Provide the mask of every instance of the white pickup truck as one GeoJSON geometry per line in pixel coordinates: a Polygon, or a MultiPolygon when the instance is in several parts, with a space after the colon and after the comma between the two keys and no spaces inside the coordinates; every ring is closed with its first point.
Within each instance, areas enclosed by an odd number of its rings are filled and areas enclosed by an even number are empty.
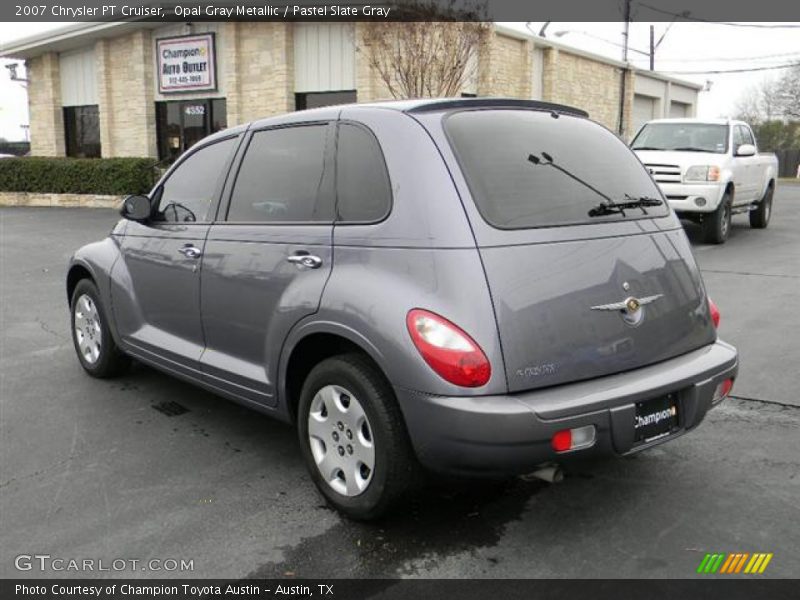
{"type": "Polygon", "coordinates": [[[775,154],[759,154],[753,132],[747,123],[733,120],[661,119],[647,122],[632,140],[631,146],[661,189],[671,206],[681,217],[700,223],[706,242],[721,244],[725,242],[729,234],[732,214],[748,212],[751,226],[755,228],[766,228],[769,222],[778,170],[778,163],[775,154]]]}

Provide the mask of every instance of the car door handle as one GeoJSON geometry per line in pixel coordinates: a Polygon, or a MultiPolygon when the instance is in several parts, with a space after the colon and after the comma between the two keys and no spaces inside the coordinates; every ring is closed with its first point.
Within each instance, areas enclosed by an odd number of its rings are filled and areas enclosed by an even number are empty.
{"type": "Polygon", "coordinates": [[[294,264],[299,268],[306,268],[315,269],[320,267],[323,263],[322,259],[317,256],[305,253],[297,253],[287,257],[287,261],[294,264]]]}
{"type": "Polygon", "coordinates": [[[177,250],[187,258],[194,259],[200,258],[203,255],[200,249],[192,245],[188,245],[177,250]]]}

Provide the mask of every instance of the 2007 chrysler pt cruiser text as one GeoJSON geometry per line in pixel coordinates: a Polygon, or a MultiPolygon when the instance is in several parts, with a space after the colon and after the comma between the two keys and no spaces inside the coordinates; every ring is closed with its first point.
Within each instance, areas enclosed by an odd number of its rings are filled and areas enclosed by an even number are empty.
{"type": "Polygon", "coordinates": [[[412,101],[322,108],[267,119],[219,132],[190,148],[147,196],[128,196],[110,237],[77,250],[66,276],[75,348],[82,367],[96,378],[117,375],[131,357],[295,425],[312,479],[331,504],[352,518],[378,517],[414,485],[422,468],[432,473],[495,477],[534,473],[591,453],[626,455],[672,439],[696,427],[709,409],[728,395],[738,370],[737,350],[716,338],[719,313],[707,296],[683,229],[641,163],[620,139],[576,109],[545,103],[497,99],[412,101]]]}

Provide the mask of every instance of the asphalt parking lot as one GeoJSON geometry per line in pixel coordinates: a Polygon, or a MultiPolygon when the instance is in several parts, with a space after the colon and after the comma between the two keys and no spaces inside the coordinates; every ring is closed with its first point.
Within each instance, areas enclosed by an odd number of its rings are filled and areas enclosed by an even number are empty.
{"type": "Polygon", "coordinates": [[[604,460],[576,467],[562,484],[517,481],[504,485],[432,489],[386,521],[371,525],[348,522],[327,508],[304,471],[293,429],[140,365],[118,380],[100,381],[85,376],[72,353],[64,285],[64,267],[72,249],[104,236],[118,216],[110,210],[0,208],[0,526],[0,577],[114,576],[115,572],[95,573],[16,571],[16,555],[42,553],[61,558],[193,560],[193,572],[123,571],[116,576],[271,577],[691,577],[706,552],[774,552],[766,577],[796,577],[800,548],[800,398],[797,393],[800,375],[800,185],[783,185],[777,193],[773,222],[767,231],[750,230],[745,216],[735,216],[733,233],[726,246],[703,246],[693,225],[687,228],[708,288],[722,312],[721,336],[739,347],[742,366],[733,397],[711,413],[697,432],[633,458],[604,460]],[[158,408],[176,402],[188,411],[171,415],[158,408]]]}

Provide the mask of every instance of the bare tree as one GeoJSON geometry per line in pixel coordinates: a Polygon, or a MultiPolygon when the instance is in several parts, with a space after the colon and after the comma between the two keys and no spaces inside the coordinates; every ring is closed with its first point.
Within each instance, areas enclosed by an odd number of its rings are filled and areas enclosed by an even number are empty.
{"type": "Polygon", "coordinates": [[[430,0],[408,0],[402,7],[407,20],[400,22],[373,22],[366,26],[363,38],[363,49],[369,63],[394,98],[408,98],[454,96],[476,75],[478,50],[491,29],[491,24],[477,18],[482,14],[480,4],[457,8],[455,0],[445,2],[430,0]]]}
{"type": "Polygon", "coordinates": [[[752,126],[760,147],[765,150],[774,151],[797,148],[800,144],[800,68],[795,68],[778,78],[765,80],[749,87],[739,99],[736,105],[736,117],[747,122],[752,126]]]}
{"type": "Polygon", "coordinates": [[[784,73],[778,82],[776,88],[777,102],[776,100],[777,109],[781,116],[787,119],[795,120],[800,119],[800,66],[795,66],[784,73]]]}
{"type": "Polygon", "coordinates": [[[751,85],[740,95],[736,102],[735,109],[735,118],[754,124],[763,120],[764,116],[761,103],[761,90],[758,85],[751,85]]]}

